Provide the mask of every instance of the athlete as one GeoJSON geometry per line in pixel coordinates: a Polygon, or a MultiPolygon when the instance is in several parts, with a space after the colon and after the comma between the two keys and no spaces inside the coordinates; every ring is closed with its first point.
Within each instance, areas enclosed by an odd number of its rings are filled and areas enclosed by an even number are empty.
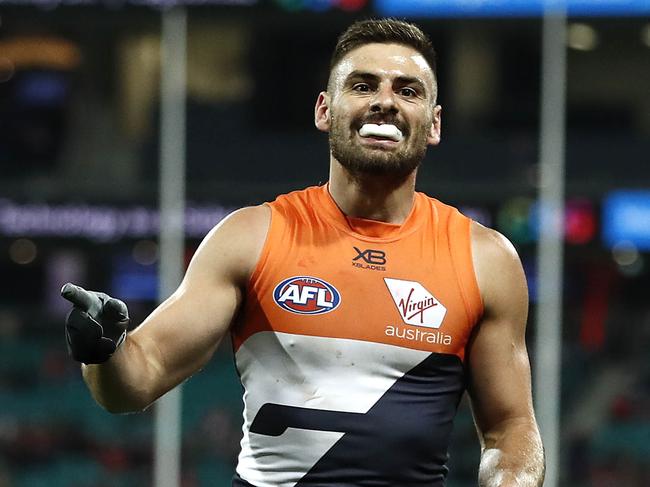
{"type": "Polygon", "coordinates": [[[502,235],[468,219],[453,208],[414,190],[417,170],[428,147],[438,145],[441,135],[441,108],[436,102],[435,53],[429,40],[416,25],[390,19],[358,21],[341,34],[332,57],[327,90],[319,93],[315,107],[315,126],[330,136],[330,177],[327,184],[280,196],[272,203],[240,209],[218,224],[201,243],[179,288],[138,327],[127,334],[128,312],[122,301],[66,283],[61,292],[74,306],[66,322],[66,338],[73,358],[83,363],[83,376],[95,400],[111,412],[141,411],[207,364],[225,334],[230,334],[244,391],[244,426],[234,486],[444,486],[447,471],[447,449],[455,412],[464,390],[469,392],[482,452],[478,475],[481,487],[541,487],[544,474],[543,450],[532,406],[529,362],[524,339],[528,300],[524,272],[514,248],[502,235]]]}

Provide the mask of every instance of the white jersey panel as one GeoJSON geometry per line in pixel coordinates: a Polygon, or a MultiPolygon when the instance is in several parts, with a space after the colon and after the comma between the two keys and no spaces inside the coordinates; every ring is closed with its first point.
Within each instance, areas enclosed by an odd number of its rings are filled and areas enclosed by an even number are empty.
{"type": "Polygon", "coordinates": [[[401,377],[429,356],[430,352],[411,349],[385,344],[355,340],[270,332],[258,332],[247,339],[236,352],[235,360],[244,388],[244,417],[242,447],[236,472],[245,480],[258,487],[293,487],[326,452],[343,436],[344,432],[288,427],[275,435],[250,432],[251,426],[262,406],[272,404],[329,412],[366,413],[401,377]]]}

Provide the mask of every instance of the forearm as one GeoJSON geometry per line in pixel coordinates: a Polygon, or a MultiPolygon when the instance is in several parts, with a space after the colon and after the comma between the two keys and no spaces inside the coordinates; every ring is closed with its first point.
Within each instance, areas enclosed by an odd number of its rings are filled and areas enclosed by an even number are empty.
{"type": "Polygon", "coordinates": [[[541,487],[543,483],[545,467],[543,447],[536,424],[528,422],[521,422],[516,424],[504,425],[502,429],[485,435],[479,470],[479,487],[541,487]]]}
{"type": "Polygon", "coordinates": [[[161,375],[160,368],[152,357],[146,353],[141,344],[135,340],[127,338],[125,342],[107,362],[100,364],[81,365],[83,377],[95,401],[111,413],[123,413],[141,411],[151,404],[161,394],[156,391],[157,376],[161,375]]]}

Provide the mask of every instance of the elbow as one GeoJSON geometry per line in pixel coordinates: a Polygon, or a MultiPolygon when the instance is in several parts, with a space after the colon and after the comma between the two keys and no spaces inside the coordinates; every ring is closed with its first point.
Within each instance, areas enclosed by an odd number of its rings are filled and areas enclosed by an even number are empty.
{"type": "Polygon", "coordinates": [[[119,386],[111,383],[99,385],[93,381],[87,381],[88,388],[92,397],[96,403],[109,413],[114,414],[119,414],[136,413],[144,411],[154,400],[149,393],[143,390],[137,390],[129,387],[119,386]]]}
{"type": "Polygon", "coordinates": [[[149,404],[147,403],[142,403],[125,401],[107,402],[103,402],[97,401],[98,404],[109,413],[118,415],[123,414],[139,413],[145,411],[149,404]]]}
{"type": "Polygon", "coordinates": [[[92,393],[93,397],[96,403],[109,413],[114,414],[120,414],[139,413],[145,411],[151,403],[150,401],[145,401],[135,397],[129,397],[121,396],[108,398],[92,393]]]}
{"type": "Polygon", "coordinates": [[[154,402],[157,398],[156,392],[153,388],[153,382],[148,375],[141,372],[136,373],[112,359],[105,364],[95,365],[82,365],[82,376],[95,402],[109,413],[116,414],[122,414],[142,412],[154,402]]]}

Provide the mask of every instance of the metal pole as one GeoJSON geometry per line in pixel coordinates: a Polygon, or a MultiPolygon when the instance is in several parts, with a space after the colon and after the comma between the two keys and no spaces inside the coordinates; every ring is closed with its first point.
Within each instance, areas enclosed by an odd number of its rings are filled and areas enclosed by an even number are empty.
{"type": "Polygon", "coordinates": [[[545,447],[547,465],[545,487],[557,487],[559,483],[560,463],[560,398],[562,331],[563,248],[566,104],[566,8],[563,0],[546,0],[543,22],[541,83],[541,112],[539,180],[540,184],[539,201],[540,229],[537,266],[538,272],[538,301],[536,321],[535,388],[536,411],[545,447]]]}
{"type": "MultiPolygon", "coordinates": [[[[186,56],[187,18],[185,9],[180,7],[162,11],[161,49],[160,164],[159,186],[160,202],[160,263],[159,298],[161,302],[173,293],[182,280],[184,261],[185,163],[186,56]]],[[[155,405],[154,472],[154,487],[178,487],[181,483],[181,390],[180,386],[163,396],[155,405]]]]}

